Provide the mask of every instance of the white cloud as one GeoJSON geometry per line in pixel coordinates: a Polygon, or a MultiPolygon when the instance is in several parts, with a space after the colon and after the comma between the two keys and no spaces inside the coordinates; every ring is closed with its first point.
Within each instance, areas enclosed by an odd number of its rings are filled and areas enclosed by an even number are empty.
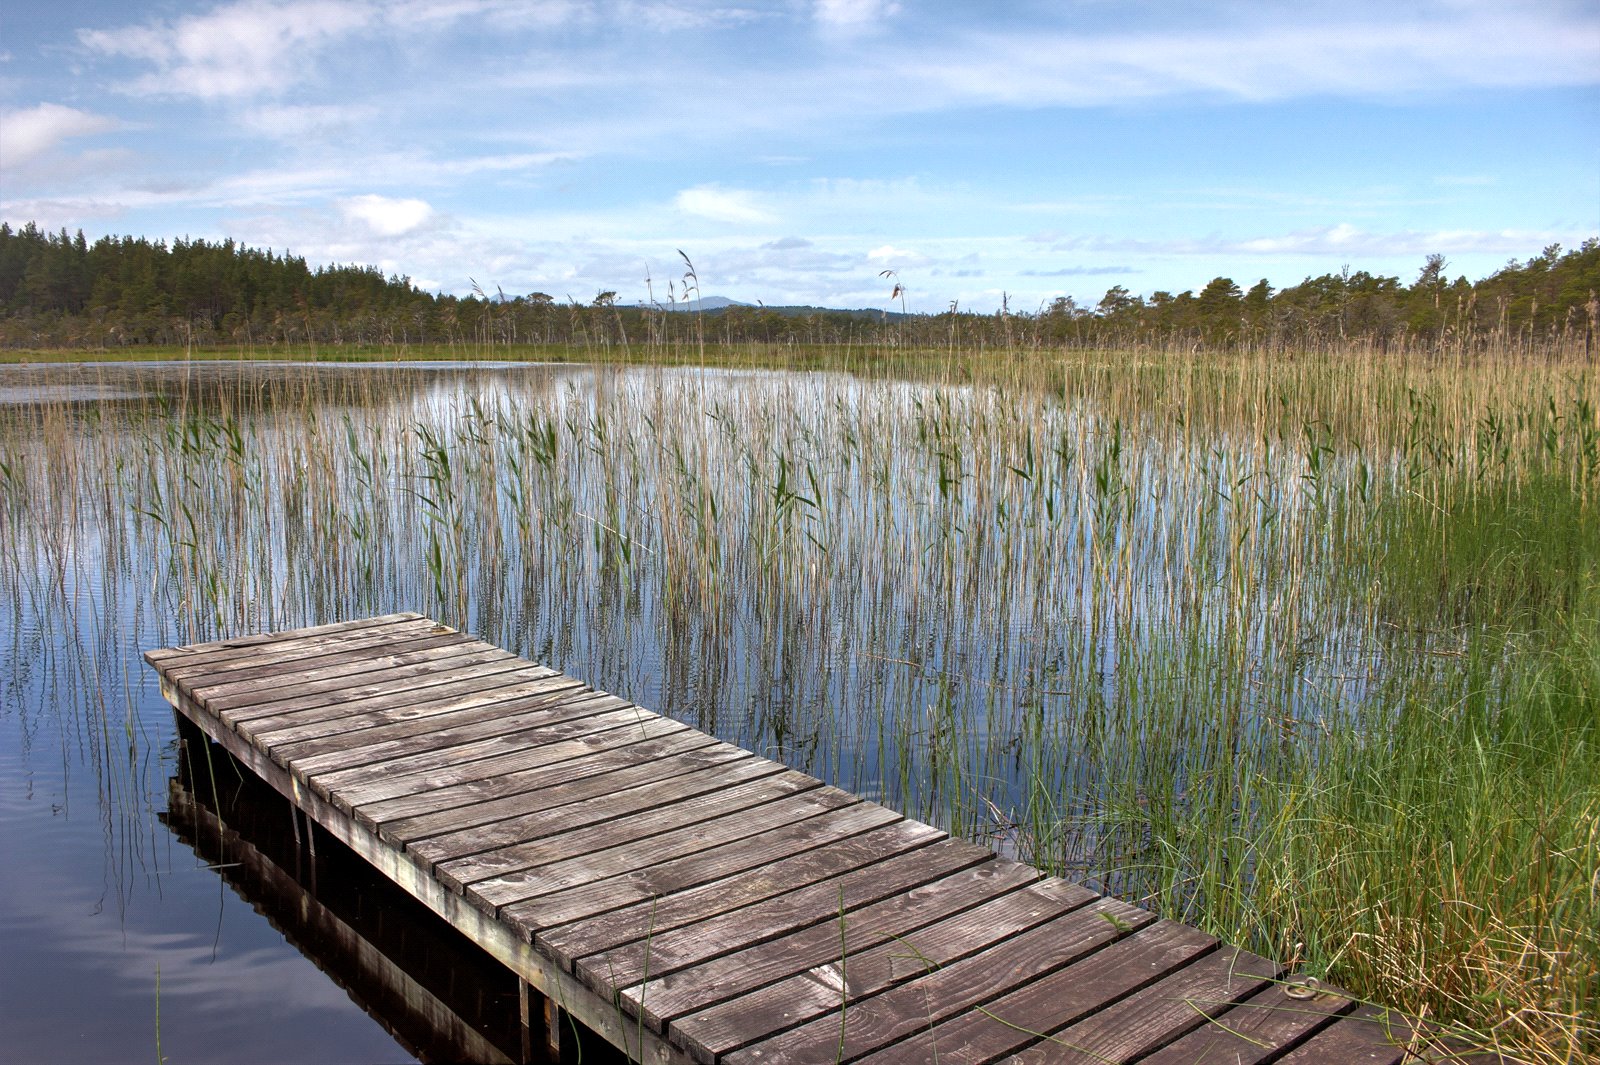
{"type": "Polygon", "coordinates": [[[130,81],[124,88],[145,95],[193,96],[205,99],[240,99],[284,93],[309,77],[329,47],[359,35],[382,34],[429,49],[437,44],[441,28],[458,25],[477,31],[489,29],[504,35],[593,20],[593,4],[562,0],[311,0],[235,0],[199,14],[112,29],[81,30],[77,37],[83,46],[101,55],[138,61],[156,68],[130,81]]]}
{"type": "Polygon", "coordinates": [[[325,45],[373,24],[379,13],[373,5],[347,0],[301,0],[284,4],[255,0],[243,0],[168,23],[158,22],[112,30],[86,30],[79,33],[80,42],[97,53],[151,63],[157,70],[136,79],[130,86],[136,92],[158,95],[191,95],[203,98],[229,98],[276,94],[286,90],[309,69],[314,53],[325,45]]]}
{"type": "Polygon", "coordinates": [[[279,140],[298,141],[346,131],[372,121],[378,114],[377,108],[365,105],[329,104],[325,105],[270,105],[251,108],[238,117],[241,124],[253,132],[279,140]]]}
{"type": "Polygon", "coordinates": [[[715,221],[735,223],[764,224],[774,220],[771,214],[756,204],[754,194],[745,190],[729,189],[714,185],[703,185],[680,191],[674,201],[676,207],[685,213],[715,221]]]}
{"type": "Polygon", "coordinates": [[[900,5],[892,0],[816,0],[814,14],[818,22],[828,27],[851,29],[874,25],[895,14],[900,10],[900,5]]]}
{"type": "Polygon", "coordinates": [[[433,208],[423,200],[411,198],[400,199],[369,194],[347,198],[338,204],[345,216],[365,224],[374,234],[384,237],[396,237],[412,232],[427,223],[434,215],[433,208]]]}
{"type": "Polygon", "coordinates": [[[869,262],[881,266],[892,266],[898,269],[928,265],[931,261],[927,256],[916,251],[899,248],[891,244],[885,244],[868,251],[866,257],[869,262]]]}
{"type": "Polygon", "coordinates": [[[20,167],[43,155],[65,140],[112,131],[121,125],[115,119],[52,103],[42,103],[32,108],[7,112],[0,116],[0,154],[8,168],[20,167]]]}

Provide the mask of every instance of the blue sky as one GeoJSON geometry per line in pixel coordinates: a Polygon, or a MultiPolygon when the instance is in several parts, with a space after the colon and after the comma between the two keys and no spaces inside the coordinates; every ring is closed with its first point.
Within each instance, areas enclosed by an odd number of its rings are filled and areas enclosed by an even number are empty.
{"type": "Polygon", "coordinates": [[[804,0],[742,6],[695,0],[325,0],[38,4],[7,0],[0,16],[0,219],[87,232],[237,240],[326,262],[373,264],[432,290],[466,292],[471,284],[585,300],[606,288],[632,303],[681,279],[680,248],[694,259],[704,292],[754,302],[886,307],[890,288],[879,272],[897,270],[913,310],[1030,308],[1062,294],[1090,304],[1114,284],[1139,293],[1200,287],[1215,275],[1282,286],[1345,266],[1413,278],[1428,253],[1445,254],[1451,274],[1477,278],[1555,242],[1570,247],[1600,232],[1600,5],[1591,0],[1292,3],[804,0]]]}

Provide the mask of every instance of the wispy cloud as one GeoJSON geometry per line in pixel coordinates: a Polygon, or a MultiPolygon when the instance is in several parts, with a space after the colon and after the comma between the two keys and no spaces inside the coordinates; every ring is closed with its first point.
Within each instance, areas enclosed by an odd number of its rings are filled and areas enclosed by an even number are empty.
{"type": "Polygon", "coordinates": [[[818,22],[829,28],[855,30],[877,24],[900,11],[900,4],[891,0],[816,0],[814,7],[814,16],[818,22]]]}
{"type": "Polygon", "coordinates": [[[1095,33],[1051,26],[1030,32],[979,32],[937,49],[900,52],[879,68],[875,79],[898,83],[900,90],[885,100],[910,108],[982,104],[1025,106],[1090,106],[1196,93],[1224,99],[1263,101],[1327,93],[1375,99],[1393,93],[1440,92],[1451,88],[1585,85],[1600,82],[1600,20],[1570,12],[1469,8],[1450,19],[1356,10],[1346,17],[1313,21],[1258,11],[1248,22],[1214,30],[1095,33]]]}
{"type": "Polygon", "coordinates": [[[281,93],[306,73],[315,54],[323,47],[375,22],[378,10],[371,5],[343,0],[300,0],[284,4],[245,0],[167,22],[155,22],[117,29],[80,31],[79,41],[93,52],[144,62],[156,68],[128,83],[131,91],[155,95],[190,95],[206,98],[254,97],[281,93]]]}
{"type": "Polygon", "coordinates": [[[1192,256],[1351,257],[1419,256],[1435,252],[1454,254],[1483,253],[1487,254],[1514,253],[1574,239],[1574,233],[1548,230],[1509,229],[1493,230],[1460,229],[1369,231],[1344,222],[1278,234],[1239,238],[1216,234],[1208,236],[1141,239],[1088,235],[1037,234],[1025,239],[1049,245],[1051,252],[1131,253],[1192,256]]]}
{"type": "Polygon", "coordinates": [[[697,217],[720,222],[744,224],[765,224],[774,221],[774,216],[758,204],[755,194],[746,190],[725,188],[714,185],[704,185],[682,190],[674,199],[675,206],[681,211],[697,217]]]}
{"type": "Polygon", "coordinates": [[[239,116],[239,121],[252,132],[278,140],[297,142],[350,132],[377,119],[380,113],[376,107],[366,104],[336,104],[280,105],[273,104],[249,108],[239,116]]]}
{"type": "Polygon", "coordinates": [[[1109,266],[1077,266],[1046,270],[1022,270],[1020,276],[1042,278],[1084,276],[1119,275],[1140,273],[1138,269],[1128,265],[1111,265],[1109,266]]]}
{"type": "Polygon", "coordinates": [[[69,139],[90,136],[116,130],[121,125],[116,119],[53,103],[42,103],[34,107],[0,114],[0,155],[7,169],[25,166],[69,139]]]}

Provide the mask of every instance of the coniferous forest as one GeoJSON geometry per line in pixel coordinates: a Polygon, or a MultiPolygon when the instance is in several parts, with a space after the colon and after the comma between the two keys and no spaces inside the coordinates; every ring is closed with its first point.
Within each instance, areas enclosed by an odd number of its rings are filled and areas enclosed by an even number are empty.
{"type": "Polygon", "coordinates": [[[313,268],[302,258],[223,241],[106,236],[90,243],[83,233],[46,232],[30,222],[19,229],[0,223],[0,346],[13,349],[119,349],[143,346],[236,347],[253,350],[307,346],[413,346],[577,345],[607,348],[682,342],[796,344],[874,343],[936,347],[1137,346],[1288,349],[1353,344],[1417,351],[1515,345],[1535,351],[1577,346],[1592,354],[1600,305],[1600,239],[1588,239],[1575,251],[1552,245],[1475,282],[1448,276],[1446,259],[1429,255],[1410,280],[1348,268],[1275,291],[1265,280],[1247,286],[1220,276],[1184,293],[1155,292],[1147,298],[1116,285],[1091,307],[1062,296],[1035,309],[903,315],[880,309],[847,310],[737,305],[685,315],[688,305],[627,306],[610,290],[582,302],[545,293],[435,295],[370,266],[330,265],[313,268]]]}

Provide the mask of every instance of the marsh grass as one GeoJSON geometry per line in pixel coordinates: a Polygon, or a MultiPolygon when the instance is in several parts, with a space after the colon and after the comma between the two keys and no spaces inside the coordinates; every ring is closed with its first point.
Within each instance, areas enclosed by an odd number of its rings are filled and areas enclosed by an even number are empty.
{"type": "Polygon", "coordinates": [[[89,407],[56,398],[0,409],[0,585],[22,631],[54,631],[89,728],[112,731],[82,695],[119,668],[107,631],[130,626],[145,646],[412,608],[1032,862],[1300,965],[1367,998],[1425,1012],[1484,1041],[1551,1062],[1594,1051],[1600,994],[1597,709],[1597,479],[1594,372],[1579,362],[1498,357],[1426,361],[1361,350],[1335,355],[950,350],[827,356],[856,374],[592,366],[444,373],[398,368],[82,369],[94,385],[142,397],[89,407]]]}

